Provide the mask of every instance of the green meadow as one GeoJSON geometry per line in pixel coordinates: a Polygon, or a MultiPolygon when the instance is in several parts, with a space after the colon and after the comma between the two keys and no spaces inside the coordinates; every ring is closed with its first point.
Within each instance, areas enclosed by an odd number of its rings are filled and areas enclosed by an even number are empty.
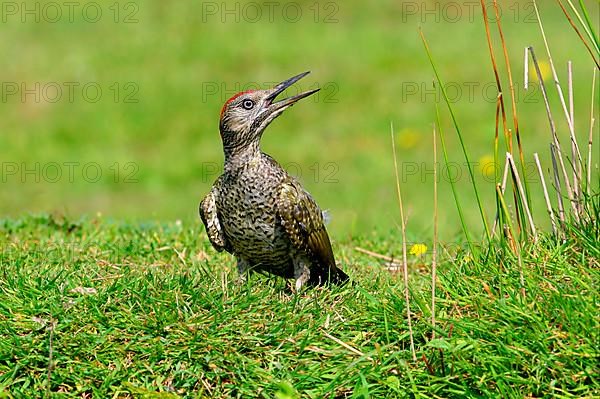
{"type": "MultiPolygon", "coordinates": [[[[3,162],[0,213],[14,217],[26,212],[55,212],[68,215],[102,215],[113,219],[197,222],[197,205],[221,170],[223,159],[217,124],[221,107],[226,99],[243,88],[264,88],[307,69],[313,73],[298,84],[296,90],[322,87],[321,93],[289,110],[266,131],[262,148],[299,177],[319,203],[333,215],[330,227],[335,240],[375,231],[385,236],[399,227],[390,141],[390,123],[394,126],[409,219],[409,231],[419,237],[431,236],[433,167],[432,136],[436,101],[443,102],[440,91],[433,88],[433,74],[418,34],[419,26],[428,38],[464,132],[489,214],[494,211],[493,158],[494,119],[497,94],[479,5],[466,2],[379,2],[377,6],[359,1],[281,4],[256,8],[257,2],[225,4],[218,2],[99,2],[96,7],[60,6],[61,17],[56,23],[54,9],[42,0],[30,15],[21,3],[2,14],[2,117],[0,121],[0,158],[3,162]]],[[[548,124],[539,85],[523,90],[523,50],[530,44],[543,56],[543,45],[531,1],[501,3],[505,34],[514,75],[525,155],[533,191],[539,184],[531,153],[538,152],[546,165],[550,162],[548,124]]],[[[566,61],[573,60],[575,104],[583,110],[575,122],[579,131],[587,133],[592,68],[587,53],[556,4],[539,5],[559,74],[566,80],[566,61]]],[[[448,116],[442,116],[452,163],[448,169],[440,165],[440,198],[450,198],[449,180],[454,178],[467,203],[473,203],[467,170],[448,116]]],[[[456,237],[458,216],[449,202],[440,211],[440,227],[446,240],[456,237]]],[[[535,201],[535,211],[545,217],[544,201],[535,201]]],[[[467,216],[472,227],[480,228],[476,213],[467,216]]],[[[590,13],[597,16],[598,2],[590,1],[590,13]]],[[[560,125],[560,134],[566,135],[566,125],[560,125]]]]}
{"type": "Polygon", "coordinates": [[[282,279],[256,275],[245,285],[236,284],[235,264],[230,258],[218,256],[196,228],[173,223],[115,224],[100,219],[70,220],[47,217],[29,217],[0,223],[0,238],[4,248],[0,260],[0,398],[268,398],[287,399],[310,398],[596,398],[600,393],[597,369],[598,353],[598,229],[572,229],[565,244],[544,238],[523,257],[523,286],[516,257],[499,250],[491,251],[485,260],[475,261],[464,254],[439,265],[436,339],[431,340],[429,256],[411,259],[411,310],[417,361],[412,361],[401,273],[391,273],[372,259],[354,250],[355,245],[383,252],[391,242],[365,238],[333,246],[339,261],[357,283],[339,288],[316,288],[299,295],[292,294],[282,279]]]}

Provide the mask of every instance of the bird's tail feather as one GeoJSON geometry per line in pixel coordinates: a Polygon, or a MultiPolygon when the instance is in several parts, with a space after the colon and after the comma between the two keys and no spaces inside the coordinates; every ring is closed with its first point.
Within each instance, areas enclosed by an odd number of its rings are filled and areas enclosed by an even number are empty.
{"type": "Polygon", "coordinates": [[[326,269],[321,273],[315,273],[311,270],[310,280],[309,278],[308,284],[317,286],[331,284],[342,285],[349,281],[349,277],[344,271],[334,266],[326,269]]]}
{"type": "Polygon", "coordinates": [[[349,280],[349,276],[343,271],[337,267],[336,266],[334,274],[330,276],[330,281],[335,284],[340,284],[340,285],[345,283],[349,280]]]}

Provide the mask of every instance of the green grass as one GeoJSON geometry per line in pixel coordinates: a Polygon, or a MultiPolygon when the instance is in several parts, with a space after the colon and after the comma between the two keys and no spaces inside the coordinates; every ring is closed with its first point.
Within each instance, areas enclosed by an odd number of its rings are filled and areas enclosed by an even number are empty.
{"type": "MultiPolygon", "coordinates": [[[[293,24],[278,16],[272,23],[222,22],[220,15],[203,20],[205,2],[98,2],[106,18],[92,25],[76,13],[75,22],[21,22],[22,15],[2,14],[2,107],[0,148],[0,398],[60,397],[95,398],[259,397],[264,398],[600,398],[600,319],[599,314],[600,244],[597,159],[592,161],[591,196],[583,196],[580,225],[571,213],[555,238],[540,232],[537,242],[523,230],[523,202],[502,195],[478,164],[468,166],[463,162],[503,157],[505,143],[494,144],[495,90],[480,9],[464,10],[458,23],[406,13],[407,2],[382,1],[376,6],[351,0],[320,5],[321,19],[314,22],[314,8],[303,7],[304,18],[293,24]],[[315,72],[300,88],[324,87],[319,96],[283,116],[264,134],[263,147],[300,179],[334,218],[330,229],[338,262],[355,282],[343,287],[309,289],[294,295],[284,280],[259,274],[238,286],[233,258],[213,251],[196,215],[198,202],[218,174],[222,157],[216,126],[219,109],[225,99],[249,81],[264,86],[310,68],[315,72]],[[417,361],[411,353],[402,275],[356,250],[357,246],[401,259],[401,245],[388,126],[395,126],[403,197],[409,218],[407,240],[431,247],[433,166],[430,130],[435,119],[442,143],[438,215],[442,256],[436,287],[436,339],[431,340],[431,254],[409,257],[411,315],[417,361]],[[74,101],[31,101],[31,88],[51,82],[95,83],[105,91],[101,101],[92,104],[76,92],[74,101]],[[437,79],[464,90],[458,99],[447,86],[448,99],[431,93],[432,61],[437,79]],[[480,244],[483,228],[495,212],[500,221],[496,233],[480,244]],[[123,16],[139,5],[133,24],[111,22],[116,5],[123,16]],[[26,85],[29,101],[6,95],[7,84],[26,85]],[[134,83],[136,103],[113,101],[115,81],[122,97],[134,83]],[[423,51],[416,28],[422,28],[432,51],[423,51]],[[460,175],[451,181],[446,171],[451,164],[460,175]],[[332,9],[336,22],[329,24],[321,20],[332,9]]],[[[504,4],[502,25],[515,81],[525,164],[520,166],[538,232],[550,229],[532,153],[538,152],[550,186],[547,122],[539,86],[522,91],[522,48],[535,46],[542,67],[548,69],[530,1],[504,4]]],[[[589,125],[591,61],[558,6],[539,2],[541,15],[563,87],[566,60],[574,61],[575,134],[584,149],[589,125]]],[[[544,77],[561,141],[568,147],[567,131],[548,72],[544,77]]],[[[597,14],[600,3],[583,1],[591,15],[597,14]]],[[[490,35],[496,54],[500,47],[494,34],[490,35]]],[[[504,63],[499,61],[499,74],[505,79],[504,63]]]]}
{"type": "Polygon", "coordinates": [[[564,244],[545,237],[523,252],[524,287],[521,287],[518,263],[509,253],[493,250],[484,251],[481,260],[452,249],[439,266],[437,294],[437,339],[430,342],[428,257],[411,259],[411,305],[418,361],[412,363],[400,275],[389,273],[382,264],[353,250],[355,245],[386,253],[398,238],[391,235],[387,241],[361,236],[333,245],[341,264],[357,283],[342,288],[309,290],[293,296],[282,279],[256,275],[244,286],[237,285],[234,263],[228,255],[214,253],[199,224],[126,224],[99,219],[71,220],[45,215],[1,220],[0,229],[0,398],[54,397],[122,397],[171,398],[180,397],[345,398],[438,397],[442,398],[485,397],[521,398],[534,397],[592,398],[600,395],[597,370],[599,330],[597,287],[600,283],[598,223],[569,230],[564,244]]]}

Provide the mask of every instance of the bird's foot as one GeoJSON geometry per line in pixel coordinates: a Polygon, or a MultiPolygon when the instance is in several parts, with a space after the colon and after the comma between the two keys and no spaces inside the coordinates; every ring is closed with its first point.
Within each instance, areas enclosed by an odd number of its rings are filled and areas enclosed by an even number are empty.
{"type": "Polygon", "coordinates": [[[239,286],[245,285],[248,281],[248,274],[249,273],[245,272],[241,274],[240,274],[236,280],[236,284],[239,286]]]}
{"type": "Polygon", "coordinates": [[[294,261],[294,269],[295,287],[295,291],[298,293],[306,282],[308,282],[310,278],[310,270],[305,260],[301,258],[295,258],[294,261]]]}
{"type": "Polygon", "coordinates": [[[310,270],[306,267],[304,267],[304,268],[300,274],[296,276],[294,287],[296,293],[300,292],[300,291],[305,284],[309,281],[310,277],[310,270]]]}
{"type": "Polygon", "coordinates": [[[240,285],[244,285],[247,283],[250,272],[251,271],[248,262],[241,258],[237,258],[237,264],[238,274],[237,284],[240,285]]]}

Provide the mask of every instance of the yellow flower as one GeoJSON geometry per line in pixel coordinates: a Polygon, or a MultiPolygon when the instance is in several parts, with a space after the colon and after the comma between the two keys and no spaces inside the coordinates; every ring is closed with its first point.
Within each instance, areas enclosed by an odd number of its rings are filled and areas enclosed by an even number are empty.
{"type": "MultiPolygon", "coordinates": [[[[552,71],[549,62],[545,61],[538,61],[540,71],[543,81],[549,80],[552,76],[552,71]]],[[[533,82],[538,82],[537,72],[533,63],[529,64],[529,80],[533,82]]]]}
{"type": "Polygon", "coordinates": [[[417,244],[413,244],[411,247],[409,252],[411,255],[420,256],[426,253],[427,251],[427,246],[424,244],[421,243],[417,244]]]}
{"type": "Polygon", "coordinates": [[[411,129],[407,128],[399,132],[398,137],[398,143],[401,148],[405,149],[409,149],[414,147],[418,144],[420,137],[419,133],[411,129]]]}
{"type": "Polygon", "coordinates": [[[478,164],[479,168],[481,172],[484,177],[494,177],[495,175],[496,170],[496,166],[494,162],[494,157],[491,155],[484,155],[479,159],[478,164]]]}

